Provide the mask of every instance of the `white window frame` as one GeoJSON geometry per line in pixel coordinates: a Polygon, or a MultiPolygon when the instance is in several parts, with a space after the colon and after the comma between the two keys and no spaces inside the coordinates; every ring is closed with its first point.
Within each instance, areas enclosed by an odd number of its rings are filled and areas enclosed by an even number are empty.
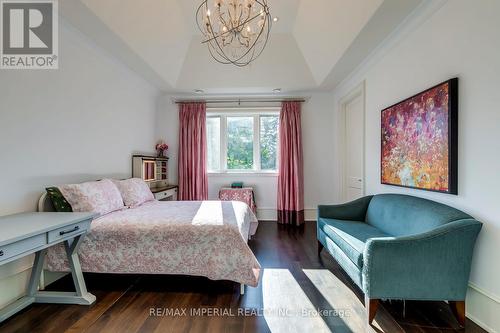
{"type": "Polygon", "coordinates": [[[243,174],[257,174],[273,176],[277,176],[279,168],[279,142],[277,142],[277,157],[276,170],[261,170],[260,149],[260,116],[279,116],[280,112],[280,107],[268,107],[264,108],[260,108],[207,108],[206,117],[220,117],[220,170],[208,170],[209,175],[243,174]],[[227,117],[253,117],[253,169],[243,169],[239,170],[227,169],[227,117]]]}

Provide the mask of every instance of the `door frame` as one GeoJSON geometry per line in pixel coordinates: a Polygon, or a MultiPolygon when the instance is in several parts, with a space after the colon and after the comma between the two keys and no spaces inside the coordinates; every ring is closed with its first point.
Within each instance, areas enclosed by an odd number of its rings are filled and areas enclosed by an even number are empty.
{"type": "Polygon", "coordinates": [[[364,196],[366,192],[366,177],[365,166],[366,144],[365,137],[366,139],[366,109],[365,86],[365,81],[363,81],[343,97],[339,100],[338,115],[338,124],[337,128],[338,138],[338,150],[340,159],[339,168],[339,192],[338,194],[341,201],[345,203],[347,196],[346,188],[347,190],[346,174],[347,176],[346,167],[346,160],[347,153],[345,144],[347,135],[346,130],[346,113],[347,105],[360,96],[362,100],[362,140],[363,147],[362,148],[362,175],[363,179],[362,194],[364,196]]]}

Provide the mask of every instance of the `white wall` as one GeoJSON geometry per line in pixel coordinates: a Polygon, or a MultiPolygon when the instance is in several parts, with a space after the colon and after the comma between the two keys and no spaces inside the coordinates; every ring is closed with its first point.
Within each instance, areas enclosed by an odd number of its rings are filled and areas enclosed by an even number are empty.
{"type": "Polygon", "coordinates": [[[201,88],[213,94],[219,93],[226,94],[252,91],[262,93],[282,86],[286,83],[286,89],[300,90],[315,87],[316,83],[294,38],[289,34],[277,34],[273,33],[269,38],[265,51],[253,62],[248,66],[243,67],[229,66],[215,62],[209,54],[206,45],[201,43],[201,36],[193,38],[187,51],[182,69],[175,87],[185,91],[191,91],[195,88],[201,88]]]}
{"type": "MultiPolygon", "coordinates": [[[[106,176],[126,177],[131,175],[131,153],[136,152],[151,152],[154,147],[154,137],[157,90],[98,48],[67,23],[60,18],[60,70],[0,70],[0,215],[35,210],[38,199],[46,186],[64,183],[99,179],[106,176]]],[[[0,267],[0,307],[20,296],[24,289],[31,264],[30,258],[26,258],[0,267]]]]}
{"type": "MultiPolygon", "coordinates": [[[[316,213],[316,206],[321,203],[329,203],[333,201],[334,195],[334,174],[333,169],[334,163],[331,145],[334,136],[332,106],[332,93],[324,93],[316,92],[304,94],[312,97],[303,105],[302,114],[303,145],[304,151],[305,211],[306,219],[315,219],[316,213]]],[[[209,199],[217,199],[219,188],[228,185],[234,181],[242,181],[246,184],[254,186],[259,219],[276,220],[277,180],[277,176],[248,174],[228,175],[215,174],[209,176],[209,199]]],[[[169,162],[170,182],[177,182],[178,113],[178,106],[172,103],[172,96],[167,95],[160,99],[158,111],[156,137],[165,139],[171,148],[168,154],[170,158],[169,162]]]]}
{"type": "Polygon", "coordinates": [[[500,331],[500,268],[498,257],[500,250],[500,179],[499,175],[500,165],[500,113],[498,109],[500,104],[500,45],[498,35],[500,28],[500,2],[495,0],[470,1],[466,0],[446,1],[432,16],[425,20],[423,14],[415,16],[407,23],[407,27],[419,23],[408,32],[401,26],[401,35],[395,36],[355,73],[335,91],[335,108],[338,115],[338,101],[364,79],[366,87],[366,193],[394,192],[411,194],[450,204],[469,213],[484,223],[475,251],[471,279],[472,287],[468,295],[467,308],[468,316],[490,330],[500,331]],[[459,76],[459,196],[454,196],[380,185],[380,110],[429,87],[455,76],[459,76]]]}

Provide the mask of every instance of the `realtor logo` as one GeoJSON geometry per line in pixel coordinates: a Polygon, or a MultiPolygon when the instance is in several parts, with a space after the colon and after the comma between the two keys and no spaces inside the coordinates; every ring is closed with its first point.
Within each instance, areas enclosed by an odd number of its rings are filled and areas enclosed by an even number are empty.
{"type": "Polygon", "coordinates": [[[30,1],[10,0],[0,0],[1,38],[0,61],[0,68],[5,69],[58,69],[58,23],[57,0],[34,0],[30,1]]]}

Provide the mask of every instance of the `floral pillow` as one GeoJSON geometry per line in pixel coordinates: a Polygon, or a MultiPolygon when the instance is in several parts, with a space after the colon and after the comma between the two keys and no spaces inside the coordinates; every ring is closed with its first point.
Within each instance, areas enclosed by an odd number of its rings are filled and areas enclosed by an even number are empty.
{"type": "Polygon", "coordinates": [[[130,178],[132,179],[120,180],[114,180],[114,182],[118,188],[120,192],[124,202],[125,206],[134,207],[138,206],[146,202],[150,201],[155,200],[154,196],[151,191],[149,187],[142,179],[138,178],[130,178]]]}
{"type": "Polygon", "coordinates": [[[105,179],[100,181],[88,182],[80,184],[71,184],[60,186],[59,189],[72,208],[74,212],[96,212],[102,215],[124,208],[124,204],[120,192],[114,183],[110,179],[105,179]]]}

